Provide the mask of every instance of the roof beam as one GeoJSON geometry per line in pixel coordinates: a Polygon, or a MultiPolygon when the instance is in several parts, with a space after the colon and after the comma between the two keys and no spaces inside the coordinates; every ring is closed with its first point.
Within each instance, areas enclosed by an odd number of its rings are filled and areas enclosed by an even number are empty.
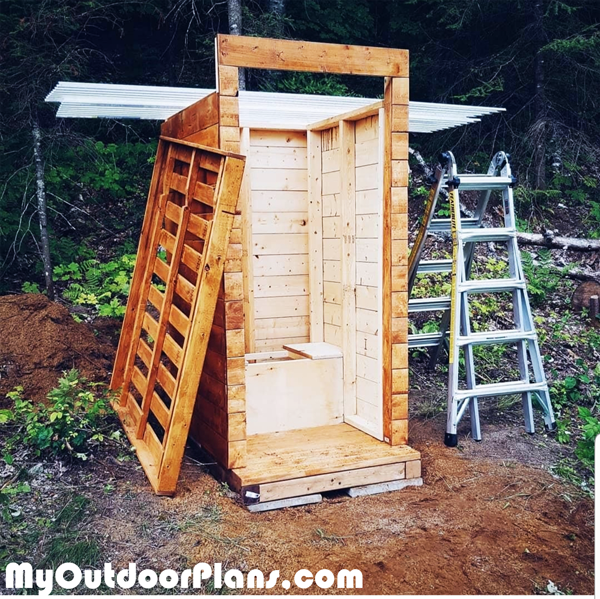
{"type": "Polygon", "coordinates": [[[219,65],[262,69],[283,70],[376,76],[385,76],[408,77],[409,54],[407,50],[360,46],[250,37],[224,35],[218,34],[217,39],[217,58],[219,65]]]}

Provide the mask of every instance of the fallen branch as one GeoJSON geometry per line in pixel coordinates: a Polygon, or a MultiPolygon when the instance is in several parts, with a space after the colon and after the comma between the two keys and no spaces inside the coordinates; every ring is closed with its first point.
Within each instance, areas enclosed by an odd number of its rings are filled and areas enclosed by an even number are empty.
{"type": "Polygon", "coordinates": [[[600,239],[590,239],[569,237],[555,236],[552,232],[548,231],[543,234],[524,233],[518,232],[517,237],[519,244],[544,246],[549,248],[570,249],[580,251],[600,251],[600,239]]]}
{"type": "Polygon", "coordinates": [[[568,278],[581,281],[591,281],[600,284],[600,272],[596,272],[577,268],[569,271],[565,271],[562,269],[555,267],[552,269],[557,271],[557,273],[568,278]]]}

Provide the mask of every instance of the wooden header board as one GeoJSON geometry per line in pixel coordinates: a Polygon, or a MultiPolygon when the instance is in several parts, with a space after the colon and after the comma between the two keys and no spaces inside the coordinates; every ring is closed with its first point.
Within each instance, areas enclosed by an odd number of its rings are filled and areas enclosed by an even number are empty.
{"type": "Polygon", "coordinates": [[[409,54],[407,50],[361,46],[322,43],[226,35],[218,35],[217,57],[219,65],[248,68],[361,75],[372,76],[408,77],[408,66],[409,54]]]}

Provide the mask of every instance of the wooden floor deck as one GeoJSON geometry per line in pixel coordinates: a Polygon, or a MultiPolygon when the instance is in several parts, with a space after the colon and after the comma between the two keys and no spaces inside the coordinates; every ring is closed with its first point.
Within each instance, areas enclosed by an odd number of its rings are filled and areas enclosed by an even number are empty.
{"type": "Polygon", "coordinates": [[[244,493],[245,488],[260,496],[259,502],[363,485],[420,477],[420,453],[408,446],[392,447],[347,424],[314,428],[250,436],[247,441],[247,467],[229,471],[229,484],[237,491],[244,493]]]}

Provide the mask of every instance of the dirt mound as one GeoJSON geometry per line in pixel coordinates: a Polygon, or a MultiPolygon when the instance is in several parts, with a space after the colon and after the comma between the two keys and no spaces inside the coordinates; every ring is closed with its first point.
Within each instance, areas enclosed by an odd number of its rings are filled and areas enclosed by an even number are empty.
{"type": "Polygon", "coordinates": [[[67,309],[39,294],[20,295],[0,297],[0,406],[5,400],[5,394],[17,385],[23,385],[27,397],[36,400],[44,399],[48,391],[53,388],[62,372],[75,367],[85,376],[91,380],[107,382],[114,355],[114,347],[103,338],[97,338],[86,324],[75,322],[67,309]]]}

